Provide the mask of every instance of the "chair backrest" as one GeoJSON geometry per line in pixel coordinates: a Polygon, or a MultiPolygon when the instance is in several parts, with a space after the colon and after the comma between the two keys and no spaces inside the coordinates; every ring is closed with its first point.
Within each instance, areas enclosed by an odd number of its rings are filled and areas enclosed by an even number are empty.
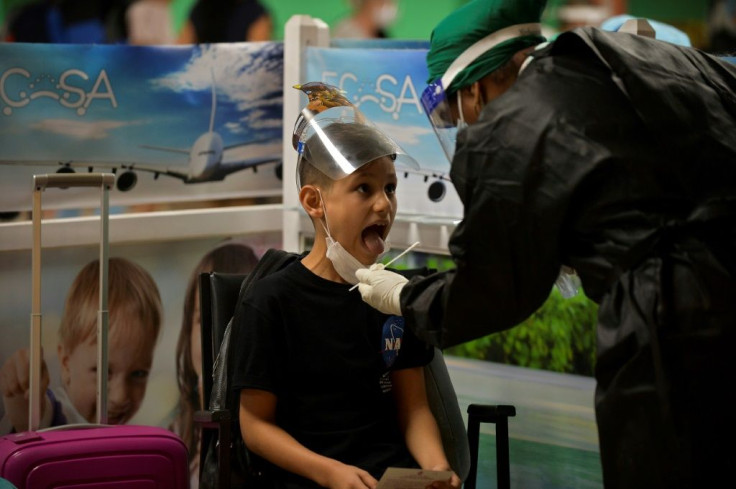
{"type": "Polygon", "coordinates": [[[228,323],[232,317],[236,307],[242,283],[246,276],[245,274],[216,273],[200,273],[200,312],[202,332],[202,365],[204,406],[209,406],[212,391],[213,369],[214,360],[217,356],[228,323]]]}
{"type": "MultiPolygon", "coordinates": [[[[218,384],[218,391],[215,395],[218,407],[214,408],[212,402],[215,377],[215,363],[229,323],[236,308],[239,297],[247,275],[243,274],[215,273],[201,273],[199,279],[202,358],[203,393],[205,412],[209,412],[209,416],[205,416],[200,439],[200,468],[199,487],[205,489],[239,489],[254,486],[248,479],[258,470],[250,463],[251,458],[239,433],[238,412],[230,412],[233,408],[228,401],[227,389],[218,384]]],[[[217,379],[219,384],[228,382],[226,377],[217,379]]],[[[227,361],[220,360],[226,366],[227,361]]]]}
{"type": "Polygon", "coordinates": [[[435,354],[433,360],[425,368],[425,382],[428,402],[436,420],[442,439],[443,447],[449,463],[454,472],[465,482],[470,471],[471,461],[471,456],[465,422],[461,412],[456,394],[441,350],[435,347],[435,354]]]}
{"type": "MultiPolygon", "coordinates": [[[[200,274],[200,304],[202,327],[202,369],[204,380],[204,396],[205,406],[209,405],[212,389],[213,361],[217,356],[227,325],[235,310],[243,281],[247,275],[220,273],[213,272],[200,274]]],[[[470,452],[465,423],[458,402],[441,350],[436,349],[433,361],[425,367],[425,381],[429,405],[437,421],[448,461],[457,475],[464,481],[470,470],[470,452]]]]}

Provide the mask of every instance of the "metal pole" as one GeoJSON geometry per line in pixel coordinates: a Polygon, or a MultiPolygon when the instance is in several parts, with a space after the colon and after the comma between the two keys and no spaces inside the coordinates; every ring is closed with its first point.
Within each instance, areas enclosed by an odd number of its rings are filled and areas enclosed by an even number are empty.
{"type": "Polygon", "coordinates": [[[40,425],[41,401],[45,393],[39,392],[42,362],[41,355],[41,327],[42,323],[41,310],[41,210],[42,188],[34,186],[32,216],[32,303],[31,320],[29,370],[30,377],[29,392],[29,430],[37,430],[40,425]]]}
{"type": "Polygon", "coordinates": [[[98,367],[97,384],[97,419],[99,424],[107,424],[108,420],[107,402],[108,398],[108,324],[109,319],[108,308],[108,260],[109,246],[108,242],[109,218],[109,186],[103,182],[101,186],[101,219],[99,269],[99,305],[97,331],[98,351],[97,363],[98,367]]]}

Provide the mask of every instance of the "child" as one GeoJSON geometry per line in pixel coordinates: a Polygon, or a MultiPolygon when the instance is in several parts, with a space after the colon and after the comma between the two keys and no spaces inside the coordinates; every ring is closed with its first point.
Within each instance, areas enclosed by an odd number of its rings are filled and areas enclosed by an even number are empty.
{"type": "MultiPolygon", "coordinates": [[[[298,171],[300,202],[315,226],[315,242],[310,252],[284,269],[262,278],[243,302],[244,320],[233,329],[232,346],[234,355],[232,388],[240,392],[240,423],[247,448],[265,460],[264,477],[277,488],[373,488],[389,466],[420,467],[429,470],[450,470],[435,420],[428,406],[422,368],[432,359],[433,351],[414,337],[399,318],[387,316],[364,304],[357,290],[349,290],[356,281],[354,270],[373,264],[382,252],[396,212],[396,176],[394,160],[407,157],[390,139],[370,125],[332,118],[334,113],[344,114],[342,107],[328,109],[310,121],[301,137],[298,171]]],[[[438,483],[438,487],[460,488],[460,480],[454,474],[450,482],[438,483]]]]}
{"type": "MultiPolygon", "coordinates": [[[[122,424],[128,422],[138,410],[145,393],[155,345],[162,321],[162,307],[158,288],[149,273],[134,263],[122,258],[111,258],[109,262],[108,283],[109,287],[108,386],[108,424],[122,424]]],[[[69,290],[59,330],[58,355],[61,373],[61,387],[48,389],[49,377],[44,361],[42,371],[42,384],[47,393],[42,404],[41,428],[73,423],[96,423],[97,327],[97,314],[99,306],[99,260],[93,260],[80,271],[69,290]]],[[[7,417],[2,424],[11,424],[16,432],[26,430],[28,426],[28,392],[29,367],[27,350],[20,350],[7,360],[0,373],[2,393],[7,417]]]]}
{"type": "Polygon", "coordinates": [[[177,381],[180,393],[180,398],[175,420],[170,428],[182,438],[188,447],[191,479],[191,489],[197,489],[199,481],[200,435],[194,421],[194,413],[203,408],[200,313],[199,284],[199,274],[208,272],[247,273],[251,271],[258,261],[256,254],[248,244],[237,240],[227,240],[205,254],[191,273],[187,286],[184,305],[182,324],[176,350],[177,381]]]}

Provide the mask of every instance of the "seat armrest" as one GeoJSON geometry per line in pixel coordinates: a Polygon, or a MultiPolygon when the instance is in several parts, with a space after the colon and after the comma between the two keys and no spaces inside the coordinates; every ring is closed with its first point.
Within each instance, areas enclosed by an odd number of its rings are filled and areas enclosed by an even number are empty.
{"type": "MultiPolygon", "coordinates": [[[[194,423],[200,426],[202,430],[201,441],[210,436],[217,436],[218,478],[218,488],[223,489],[229,489],[230,473],[231,429],[231,421],[232,419],[230,410],[201,410],[195,412],[193,417],[194,423]]],[[[200,473],[199,477],[201,481],[206,456],[206,452],[200,452],[200,473]]]]}
{"type": "Polygon", "coordinates": [[[494,423],[496,427],[496,449],[497,489],[510,489],[510,470],[508,424],[508,418],[516,415],[515,405],[498,405],[470,404],[467,409],[468,417],[468,439],[471,455],[471,467],[468,477],[464,485],[464,489],[475,489],[476,485],[479,449],[480,423],[494,423]]]}
{"type": "Polygon", "coordinates": [[[497,405],[475,404],[470,404],[467,409],[469,417],[475,418],[480,422],[489,422],[494,423],[505,418],[516,416],[516,410],[514,405],[497,405]]]}

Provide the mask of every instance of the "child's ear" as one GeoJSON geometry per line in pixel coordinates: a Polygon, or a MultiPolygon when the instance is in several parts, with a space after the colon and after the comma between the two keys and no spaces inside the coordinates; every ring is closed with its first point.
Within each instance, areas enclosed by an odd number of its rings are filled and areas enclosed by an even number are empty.
{"type": "Polygon", "coordinates": [[[305,210],[312,218],[319,219],[323,217],[323,208],[321,195],[317,188],[313,185],[304,185],[299,192],[299,198],[302,206],[305,210]]]}
{"type": "Polygon", "coordinates": [[[58,344],[57,353],[60,365],[62,383],[65,387],[69,385],[70,380],[69,361],[69,354],[66,350],[62,344],[58,344]]]}

